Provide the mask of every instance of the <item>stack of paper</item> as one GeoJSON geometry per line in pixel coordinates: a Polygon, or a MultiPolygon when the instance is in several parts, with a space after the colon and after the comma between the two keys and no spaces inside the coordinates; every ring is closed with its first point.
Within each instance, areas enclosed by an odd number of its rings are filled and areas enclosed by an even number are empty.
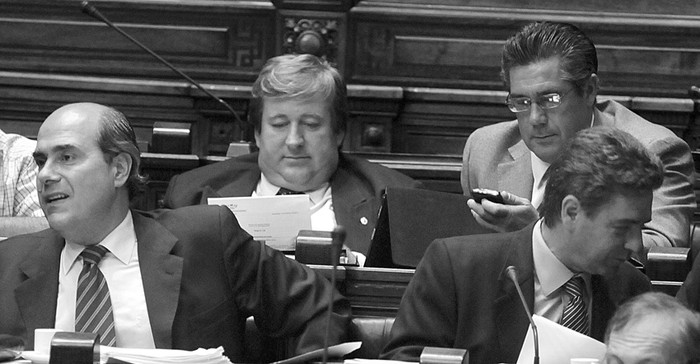
{"type": "Polygon", "coordinates": [[[101,362],[111,363],[124,362],[135,364],[157,364],[180,363],[205,364],[232,364],[228,358],[223,355],[224,350],[221,346],[215,349],[199,349],[192,351],[161,349],[133,349],[101,346],[100,350],[101,362]]]}
{"type": "MultiPolygon", "coordinates": [[[[100,363],[157,364],[179,363],[208,364],[232,364],[228,358],[223,355],[223,348],[219,347],[215,349],[198,349],[193,351],[162,349],[137,349],[100,346],[100,363]]],[[[49,363],[49,354],[32,351],[26,351],[21,354],[26,359],[30,360],[34,364],[45,364],[49,363]]]]}

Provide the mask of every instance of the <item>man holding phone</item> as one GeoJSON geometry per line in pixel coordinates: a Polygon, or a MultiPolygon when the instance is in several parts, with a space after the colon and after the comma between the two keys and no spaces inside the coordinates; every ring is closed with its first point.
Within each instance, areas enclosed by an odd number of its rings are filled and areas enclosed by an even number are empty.
{"type": "Polygon", "coordinates": [[[527,25],[506,41],[502,56],[502,75],[509,94],[505,103],[518,119],[480,128],[470,135],[464,148],[461,182],[464,193],[472,198],[484,195],[471,193],[474,188],[491,189],[504,201],[496,202],[487,194],[486,201],[469,200],[468,204],[476,220],[485,227],[501,232],[518,230],[540,218],[537,209],[541,202],[545,186],[542,177],[552,161],[561,153],[564,144],[579,131],[594,126],[609,126],[629,132],[662,161],[665,169],[663,186],[654,192],[651,221],[645,224],[643,231],[643,247],[660,246],[688,246],[691,217],[696,204],[692,185],[694,166],[688,145],[665,127],[651,123],[614,101],[596,102],[599,83],[595,45],[587,36],[573,25],[561,23],[539,22],[527,25]]]}

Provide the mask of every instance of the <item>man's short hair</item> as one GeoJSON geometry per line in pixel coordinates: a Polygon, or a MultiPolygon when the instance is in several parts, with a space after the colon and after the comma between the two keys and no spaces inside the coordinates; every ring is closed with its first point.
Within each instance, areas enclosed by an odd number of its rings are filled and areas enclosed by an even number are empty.
{"type": "Polygon", "coordinates": [[[543,178],[546,182],[545,193],[539,211],[546,225],[551,227],[560,222],[561,202],[568,195],[573,195],[579,200],[583,210],[589,217],[597,214],[599,208],[608,202],[616,195],[632,195],[645,191],[652,191],[662,185],[664,169],[658,157],[650,153],[636,138],[619,129],[607,127],[594,127],[582,130],[569,140],[561,154],[548,169],[543,178]]]}
{"type": "Polygon", "coordinates": [[[671,335],[666,336],[663,346],[668,353],[672,353],[673,358],[668,358],[667,363],[697,363],[700,357],[700,314],[684,306],[675,298],[660,292],[648,292],[634,297],[627,301],[618,308],[608,324],[605,335],[605,342],[608,343],[612,332],[619,332],[629,325],[640,321],[651,315],[657,315],[671,321],[674,328],[671,335]]]}
{"type": "Polygon", "coordinates": [[[313,55],[308,54],[294,55],[289,54],[275,57],[268,60],[261,71],[252,88],[252,97],[250,104],[249,120],[254,126],[256,132],[260,132],[264,98],[272,98],[287,99],[296,98],[305,99],[319,96],[328,101],[331,107],[332,125],[334,132],[338,134],[345,131],[347,122],[347,94],[346,85],[340,73],[326,61],[313,55]]]}
{"type": "Polygon", "coordinates": [[[502,54],[502,67],[501,74],[507,89],[510,89],[510,71],[513,67],[529,65],[555,56],[560,58],[560,70],[562,79],[573,83],[578,90],[582,90],[586,81],[593,73],[597,73],[598,63],[596,49],[592,41],[576,26],[567,23],[535,22],[525,26],[506,41],[502,54]]]}
{"type": "Polygon", "coordinates": [[[105,159],[109,164],[114,157],[121,153],[126,153],[132,158],[132,164],[127,183],[130,198],[134,197],[138,191],[139,185],[145,182],[146,178],[140,174],[140,154],[135,133],[129,121],[123,113],[111,107],[106,106],[100,117],[97,144],[105,155],[105,159]]]}

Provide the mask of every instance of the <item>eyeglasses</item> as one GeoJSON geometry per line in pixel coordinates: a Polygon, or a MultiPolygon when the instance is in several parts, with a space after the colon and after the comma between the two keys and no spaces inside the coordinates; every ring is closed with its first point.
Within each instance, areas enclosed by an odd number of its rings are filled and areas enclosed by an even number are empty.
{"type": "Polygon", "coordinates": [[[529,97],[511,97],[509,94],[505,102],[509,109],[514,113],[527,111],[530,109],[533,102],[540,106],[543,109],[552,109],[558,107],[561,103],[564,96],[569,93],[572,89],[570,89],[562,94],[558,93],[551,93],[537,96],[534,101],[529,97]]]}

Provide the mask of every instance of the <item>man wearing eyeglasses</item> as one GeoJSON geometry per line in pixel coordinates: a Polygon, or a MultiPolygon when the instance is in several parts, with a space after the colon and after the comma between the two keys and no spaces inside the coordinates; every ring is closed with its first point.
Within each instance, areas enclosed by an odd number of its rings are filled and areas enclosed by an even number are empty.
{"type": "Polygon", "coordinates": [[[538,22],[527,25],[506,41],[502,56],[502,75],[509,92],[506,103],[517,119],[480,128],[470,135],[464,150],[461,182],[464,194],[470,196],[473,188],[485,188],[500,191],[504,204],[483,200],[479,203],[472,199],[467,202],[475,217],[482,225],[501,232],[518,230],[539,218],[537,208],[541,203],[544,190],[543,175],[568,140],[580,130],[597,125],[615,127],[630,133],[661,160],[665,168],[663,187],[654,192],[652,218],[643,228],[643,245],[647,249],[651,246],[688,246],[690,221],[696,203],[692,186],[694,166],[688,145],[665,127],[647,121],[615,101],[595,102],[599,86],[596,49],[590,39],[574,25],[560,23],[538,22]]]}

